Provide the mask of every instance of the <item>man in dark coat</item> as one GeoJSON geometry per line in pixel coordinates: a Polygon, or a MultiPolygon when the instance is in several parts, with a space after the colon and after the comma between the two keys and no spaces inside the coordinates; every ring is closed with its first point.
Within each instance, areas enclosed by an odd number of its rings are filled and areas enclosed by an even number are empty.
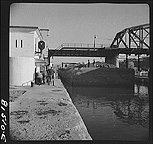
{"type": "Polygon", "coordinates": [[[50,65],[47,67],[47,78],[48,86],[50,84],[53,74],[54,76],[54,71],[50,65]]]}

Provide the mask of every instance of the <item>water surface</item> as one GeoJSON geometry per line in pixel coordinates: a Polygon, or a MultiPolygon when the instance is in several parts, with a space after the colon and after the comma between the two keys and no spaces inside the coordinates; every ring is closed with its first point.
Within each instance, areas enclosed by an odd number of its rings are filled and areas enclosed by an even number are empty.
{"type": "Polygon", "coordinates": [[[117,140],[144,141],[148,139],[149,135],[149,102],[148,87],[141,85],[134,85],[133,88],[117,88],[107,87],[103,88],[97,87],[74,87],[66,86],[66,88],[69,93],[74,104],[75,105],[84,121],[84,122],[87,127],[88,131],[93,139],[94,140],[117,140]]]}

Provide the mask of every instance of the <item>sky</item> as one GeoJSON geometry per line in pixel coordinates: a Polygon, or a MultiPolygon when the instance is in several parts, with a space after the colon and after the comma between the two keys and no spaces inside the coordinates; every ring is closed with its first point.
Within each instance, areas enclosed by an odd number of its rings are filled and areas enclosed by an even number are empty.
{"type": "MultiPolygon", "coordinates": [[[[46,32],[42,32],[45,40],[50,49],[54,49],[58,47],[64,43],[80,43],[93,44],[95,34],[97,36],[96,40],[96,44],[101,44],[109,46],[115,37],[116,33],[126,28],[143,24],[149,23],[149,6],[146,4],[121,4],[101,3],[95,4],[97,3],[87,4],[74,4],[46,3],[13,3],[10,7],[10,26],[37,26],[41,29],[42,28],[49,28],[49,34],[48,38],[46,32]]],[[[63,61],[69,61],[78,62],[83,61],[87,62],[88,58],[70,58],[66,57],[56,58],[56,57],[52,60],[56,63],[63,61]]],[[[91,61],[94,58],[90,58],[91,61]]],[[[100,58],[96,58],[100,60],[100,58]]]]}

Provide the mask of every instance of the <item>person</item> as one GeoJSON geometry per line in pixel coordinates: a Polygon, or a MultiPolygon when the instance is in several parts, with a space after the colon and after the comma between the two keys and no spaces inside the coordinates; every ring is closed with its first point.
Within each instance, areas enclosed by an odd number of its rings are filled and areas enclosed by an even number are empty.
{"type": "Polygon", "coordinates": [[[45,84],[46,74],[46,70],[45,66],[42,66],[41,72],[42,76],[42,83],[45,84]]]}
{"type": "Polygon", "coordinates": [[[38,72],[37,74],[36,69],[35,67],[35,69],[35,84],[39,83],[37,81],[38,72]]]}
{"type": "Polygon", "coordinates": [[[38,74],[37,77],[37,84],[40,86],[42,83],[42,75],[39,71],[37,74],[38,74]]]}
{"type": "Polygon", "coordinates": [[[95,64],[95,59],[93,59],[93,68],[95,64]]]}
{"type": "Polygon", "coordinates": [[[43,84],[45,84],[46,73],[45,70],[42,72],[42,76],[43,84]]]}
{"type": "Polygon", "coordinates": [[[47,69],[47,80],[49,86],[51,81],[51,80],[53,77],[54,71],[50,65],[49,65],[47,69]]]}
{"type": "Polygon", "coordinates": [[[90,62],[88,58],[88,67],[90,67],[90,62]]]}
{"type": "Polygon", "coordinates": [[[50,84],[51,80],[50,70],[51,68],[49,64],[47,67],[46,73],[47,71],[47,77],[46,77],[48,85],[50,84]]]}
{"type": "Polygon", "coordinates": [[[52,68],[52,81],[54,87],[54,82],[55,72],[52,68]]]}

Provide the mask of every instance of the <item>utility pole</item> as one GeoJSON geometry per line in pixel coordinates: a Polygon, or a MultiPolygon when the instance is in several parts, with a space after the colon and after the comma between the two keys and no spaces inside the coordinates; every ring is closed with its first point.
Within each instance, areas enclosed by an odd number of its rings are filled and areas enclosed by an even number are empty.
{"type": "Polygon", "coordinates": [[[95,39],[97,38],[95,34],[94,36],[94,52],[95,50],[95,39]]]}

